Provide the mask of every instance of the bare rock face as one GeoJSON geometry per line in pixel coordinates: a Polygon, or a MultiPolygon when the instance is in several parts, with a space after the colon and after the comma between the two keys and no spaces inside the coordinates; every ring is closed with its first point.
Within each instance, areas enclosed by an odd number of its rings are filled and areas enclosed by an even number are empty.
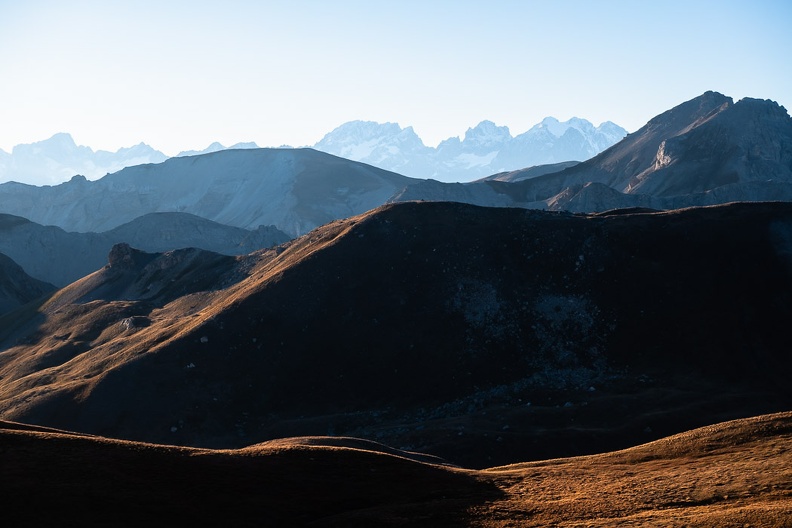
{"type": "Polygon", "coordinates": [[[753,182],[776,181],[792,182],[792,121],[784,108],[773,102],[747,98],[724,108],[715,115],[684,133],[663,140],[658,148],[655,163],[631,179],[625,191],[631,194],[646,194],[658,197],[666,197],[702,193],[708,190],[727,185],[753,182]]]}
{"type": "Polygon", "coordinates": [[[538,199],[547,200],[555,210],[592,211],[641,205],[662,209],[740,201],[792,200],[789,186],[792,182],[792,121],[785,108],[772,101],[746,98],[735,103],[729,98],[713,92],[709,92],[654,118],[647,125],[607,151],[575,167],[524,184],[524,192],[536,199],[534,188],[543,190],[538,199]],[[591,204],[589,196],[580,193],[587,183],[604,184],[618,193],[598,204],[591,204]]]}

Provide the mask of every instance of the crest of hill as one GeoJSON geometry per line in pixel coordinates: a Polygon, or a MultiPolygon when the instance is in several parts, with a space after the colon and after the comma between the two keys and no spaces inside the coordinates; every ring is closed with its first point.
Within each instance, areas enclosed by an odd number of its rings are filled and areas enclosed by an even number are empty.
{"type": "Polygon", "coordinates": [[[512,526],[517,525],[548,526],[560,523],[609,526],[626,523],[668,527],[684,523],[700,526],[784,526],[792,508],[790,493],[791,413],[780,413],[721,423],[618,452],[513,465],[478,471],[410,459],[412,455],[353,438],[298,438],[237,450],[210,450],[112,440],[12,422],[0,422],[0,462],[7,477],[0,482],[0,492],[6,500],[4,515],[9,519],[24,519],[33,525],[70,524],[101,526],[111,517],[118,526],[138,526],[165,514],[196,525],[219,516],[230,525],[257,524],[264,514],[269,522],[286,525],[373,526],[405,524],[412,526],[512,526]],[[34,496],[48,507],[30,509],[24,498],[34,496]],[[573,496],[575,500],[558,500],[558,496],[573,496]]]}
{"type": "Polygon", "coordinates": [[[0,361],[0,414],[6,419],[122,438],[207,447],[237,447],[284,436],[340,435],[362,437],[400,447],[414,445],[452,462],[480,466],[530,459],[605,450],[722,419],[781,410],[789,403],[784,323],[790,314],[792,204],[743,204],[668,212],[589,216],[505,208],[482,208],[456,203],[412,202],[385,206],[350,219],[334,221],[280,247],[234,258],[192,253],[152,256],[131,252],[134,265],[115,279],[115,264],[57,293],[22,336],[3,340],[0,361]],[[612,406],[626,406],[616,417],[612,406]]]}
{"type": "Polygon", "coordinates": [[[43,226],[15,216],[0,214],[0,250],[16,260],[30,275],[59,286],[64,286],[100,268],[105,264],[107,255],[115,243],[126,243],[148,252],[161,252],[190,247],[230,255],[239,255],[274,246],[287,241],[289,237],[272,226],[262,226],[253,231],[227,226],[185,213],[150,213],[104,233],[85,233],[67,232],[56,226],[43,226]]]}
{"type": "Polygon", "coordinates": [[[193,248],[175,250],[160,254],[143,252],[123,243],[114,245],[108,255],[108,264],[95,272],[61,289],[42,306],[42,311],[50,313],[74,305],[82,305],[95,301],[144,301],[153,305],[161,305],[183,296],[202,291],[214,290],[240,280],[242,276],[235,268],[242,259],[193,248]]]}

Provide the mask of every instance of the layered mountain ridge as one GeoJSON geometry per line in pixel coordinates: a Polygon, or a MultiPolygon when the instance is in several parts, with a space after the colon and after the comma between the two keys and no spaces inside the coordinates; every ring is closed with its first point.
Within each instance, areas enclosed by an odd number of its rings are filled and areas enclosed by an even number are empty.
{"type": "MultiPolygon", "coordinates": [[[[58,186],[41,188],[14,183],[0,184],[0,210],[70,231],[103,232],[152,212],[185,211],[201,217],[247,229],[259,229],[263,222],[276,224],[290,236],[297,236],[325,222],[362,212],[385,202],[412,200],[447,200],[489,206],[513,206],[556,210],[595,211],[632,207],[662,210],[735,201],[788,200],[792,191],[792,127],[786,110],[770,100],[746,99],[737,102],[717,92],[708,92],[651,119],[648,124],[598,156],[581,163],[565,162],[497,174],[469,184],[448,184],[432,180],[415,180],[305,149],[263,149],[224,151],[130,168],[94,182],[80,176],[58,186]]],[[[64,284],[94,268],[85,268],[64,277],[41,274],[29,265],[41,259],[26,254],[9,237],[4,248],[26,271],[46,281],[64,284]]],[[[484,123],[465,138],[483,152],[509,135],[506,128],[484,123]]],[[[123,240],[155,252],[180,247],[165,243],[154,246],[128,229],[123,240]]],[[[574,130],[549,118],[535,128],[558,132],[574,130]]],[[[100,265],[107,248],[95,253],[91,266],[100,265]]],[[[201,230],[193,232],[192,240],[202,239],[201,230]]],[[[194,245],[186,239],[173,244],[194,245]]]]}
{"type": "Polygon", "coordinates": [[[69,232],[54,226],[43,226],[17,216],[0,214],[0,253],[5,253],[23,267],[27,273],[41,280],[63,287],[101,268],[106,262],[108,253],[116,243],[127,243],[146,251],[160,252],[189,247],[208,250],[228,255],[239,255],[274,246],[287,241],[290,237],[271,226],[262,226],[254,231],[227,226],[185,213],[149,213],[108,231],[83,233],[69,232]]]}
{"type": "MultiPolygon", "coordinates": [[[[250,230],[277,229],[294,238],[328,222],[364,212],[385,203],[414,200],[451,201],[487,206],[593,212],[621,208],[637,208],[665,210],[738,201],[784,201],[792,199],[792,123],[784,108],[769,100],[745,99],[734,103],[731,98],[715,92],[708,92],[653,118],[642,128],[590,160],[537,166],[491,175],[470,183],[450,183],[412,178],[310,149],[236,149],[170,159],[162,163],[133,166],[95,181],[77,176],[57,186],[38,187],[14,183],[0,184],[0,211],[47,226],[56,226],[71,232],[105,232],[150,213],[187,213],[228,226],[250,230]]],[[[490,123],[481,126],[467,138],[471,152],[481,154],[509,135],[506,129],[490,123]]],[[[28,265],[38,259],[5,246],[5,250],[34,277],[61,285],[95,268],[81,268],[76,274],[60,277],[43,274],[28,265]]],[[[230,253],[227,249],[187,241],[201,230],[179,235],[185,240],[154,246],[141,242],[143,250],[162,251],[190,245],[230,253]]],[[[568,134],[577,128],[546,119],[536,130],[568,134]]],[[[100,266],[107,246],[91,259],[92,266],[100,266]]],[[[391,132],[409,139],[410,134],[390,124],[391,132]]],[[[137,244],[133,232],[116,241],[137,244]]],[[[371,124],[372,131],[363,132],[376,135],[379,125],[371,124]]]]}
{"type": "Polygon", "coordinates": [[[79,176],[57,186],[38,187],[14,183],[0,184],[0,211],[23,217],[40,224],[60,227],[68,231],[101,232],[112,229],[148,213],[161,212],[179,212],[188,213],[229,226],[253,230],[272,225],[291,236],[297,236],[332,220],[358,214],[383,204],[395,193],[414,180],[400,175],[310,149],[244,149],[220,151],[204,155],[172,158],[162,163],[129,167],[93,182],[79,176]]]}

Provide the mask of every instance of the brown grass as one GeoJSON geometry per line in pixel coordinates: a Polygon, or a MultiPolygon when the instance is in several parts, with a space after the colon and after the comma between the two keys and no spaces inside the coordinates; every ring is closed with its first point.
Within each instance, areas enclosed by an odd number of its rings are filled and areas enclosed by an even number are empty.
{"type": "Polygon", "coordinates": [[[68,524],[129,526],[174,519],[181,525],[215,519],[225,525],[322,526],[679,526],[786,527],[792,514],[792,413],[779,413],[707,427],[618,452],[513,465],[476,471],[421,460],[419,455],[352,438],[302,438],[270,442],[239,450],[208,450],[116,441],[5,422],[0,429],[0,494],[4,499],[4,516],[15,525],[68,524]],[[28,507],[30,497],[35,497],[36,508],[28,507]]]}

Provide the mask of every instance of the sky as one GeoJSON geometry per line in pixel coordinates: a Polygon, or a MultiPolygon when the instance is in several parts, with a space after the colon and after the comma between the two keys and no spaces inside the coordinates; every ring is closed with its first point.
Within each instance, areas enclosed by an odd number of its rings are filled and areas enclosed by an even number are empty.
{"type": "Polygon", "coordinates": [[[167,1],[0,0],[0,149],[10,152],[14,145],[43,140],[59,132],[69,132],[78,144],[111,151],[144,142],[170,156],[218,141],[227,146],[253,140],[260,146],[311,146],[340,124],[354,120],[392,122],[411,127],[430,147],[487,119],[509,127],[513,136],[524,132],[547,116],[586,119],[597,125],[608,119],[633,132],[657,114],[712,89],[732,97],[771,99],[789,109],[792,101],[792,5],[789,0],[716,1],[518,0],[413,0],[167,1]]]}

